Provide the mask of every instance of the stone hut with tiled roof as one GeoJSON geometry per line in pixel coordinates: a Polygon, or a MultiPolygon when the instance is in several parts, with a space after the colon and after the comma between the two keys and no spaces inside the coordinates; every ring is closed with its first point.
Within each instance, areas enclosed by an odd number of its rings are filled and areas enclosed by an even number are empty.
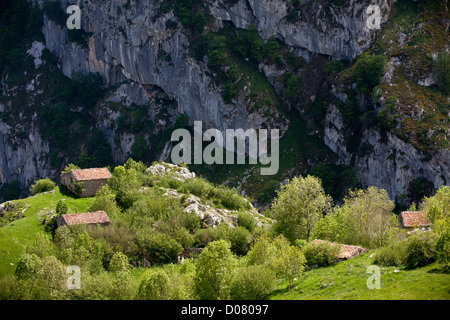
{"type": "Polygon", "coordinates": [[[340,244],[323,240],[317,239],[316,239],[311,243],[316,244],[322,243],[324,242],[328,243],[332,245],[336,245],[340,246],[340,251],[337,258],[340,260],[345,260],[356,257],[368,251],[367,249],[362,247],[351,245],[340,244]]]}
{"type": "Polygon", "coordinates": [[[62,174],[61,177],[61,184],[67,187],[67,189],[81,197],[89,197],[94,196],[99,188],[106,184],[111,177],[111,174],[107,168],[91,168],[89,169],[75,169],[62,174]]]}
{"type": "Polygon", "coordinates": [[[63,214],[56,219],[58,227],[64,226],[83,225],[92,226],[97,225],[106,226],[110,224],[111,222],[108,216],[105,211],[96,211],[94,212],[90,212],[74,214],[63,214]]]}
{"type": "Polygon", "coordinates": [[[423,228],[427,228],[431,226],[431,222],[428,218],[426,214],[422,212],[408,211],[403,211],[405,212],[401,212],[399,219],[400,219],[400,223],[402,228],[409,229],[423,228]]]}

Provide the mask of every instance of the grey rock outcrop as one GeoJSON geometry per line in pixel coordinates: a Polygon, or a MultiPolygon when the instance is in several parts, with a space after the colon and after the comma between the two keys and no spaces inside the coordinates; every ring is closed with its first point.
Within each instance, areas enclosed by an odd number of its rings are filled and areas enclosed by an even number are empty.
{"type": "Polygon", "coordinates": [[[209,1],[211,13],[220,21],[231,21],[237,28],[244,28],[251,24],[255,25],[264,39],[272,37],[278,38],[291,47],[300,55],[309,60],[313,54],[321,54],[330,56],[337,59],[352,59],[368,48],[376,36],[376,30],[367,28],[367,20],[370,15],[366,12],[369,5],[378,5],[381,11],[381,23],[386,23],[393,1],[383,0],[368,1],[364,0],[354,0],[346,1],[342,4],[336,4],[325,1],[302,1],[298,14],[291,23],[287,17],[291,12],[289,6],[289,1],[271,0],[240,0],[231,5],[225,0],[217,1],[209,1]]]}

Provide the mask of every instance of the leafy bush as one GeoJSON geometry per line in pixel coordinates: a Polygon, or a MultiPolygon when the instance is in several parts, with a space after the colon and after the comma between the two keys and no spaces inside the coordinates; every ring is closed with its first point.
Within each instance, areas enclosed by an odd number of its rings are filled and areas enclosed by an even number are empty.
{"type": "Polygon", "coordinates": [[[241,300],[265,300],[274,288],[276,278],[274,272],[269,268],[259,265],[244,267],[239,269],[233,281],[231,289],[231,295],[232,299],[241,300]]]}
{"type": "Polygon", "coordinates": [[[20,259],[17,265],[15,272],[16,277],[19,279],[28,279],[34,277],[40,268],[42,264],[42,262],[40,258],[35,254],[23,254],[20,259]]]}
{"type": "Polygon", "coordinates": [[[214,187],[207,181],[202,178],[188,178],[190,179],[186,179],[185,184],[187,185],[189,192],[197,196],[202,199],[207,199],[207,198],[214,187]]]}
{"type": "Polygon", "coordinates": [[[231,244],[231,248],[232,252],[238,255],[242,255],[246,253],[248,251],[251,238],[251,234],[246,228],[239,226],[234,227],[236,228],[230,229],[229,228],[228,236],[229,237],[227,237],[231,244]]]}
{"type": "Polygon", "coordinates": [[[109,270],[115,272],[125,271],[129,269],[128,257],[121,252],[116,252],[112,257],[109,264],[109,270]]]}
{"type": "Polygon", "coordinates": [[[370,94],[373,88],[379,84],[382,78],[384,71],[386,61],[384,56],[378,55],[372,56],[365,52],[358,59],[354,67],[353,76],[356,81],[357,87],[356,86],[357,91],[368,94],[370,94]]]}
{"type": "Polygon", "coordinates": [[[320,267],[329,265],[333,263],[338,260],[338,256],[340,251],[340,245],[333,244],[327,241],[320,242],[316,243],[310,243],[304,248],[303,252],[305,257],[307,261],[307,265],[310,266],[318,265],[320,267]]]}
{"type": "Polygon", "coordinates": [[[149,300],[164,300],[168,299],[169,292],[170,288],[170,283],[168,275],[162,270],[149,270],[144,273],[141,281],[139,286],[138,293],[139,298],[149,300]]]}
{"type": "Polygon", "coordinates": [[[286,184],[282,186],[273,202],[272,207],[273,218],[277,220],[275,226],[276,232],[284,235],[292,243],[297,239],[309,239],[312,233],[314,225],[322,218],[324,212],[328,211],[331,206],[332,201],[331,197],[325,194],[322,185],[321,180],[313,176],[308,175],[307,177],[295,177],[286,184]]]}
{"type": "Polygon", "coordinates": [[[138,243],[142,253],[149,261],[156,263],[166,263],[175,262],[178,256],[181,252],[183,248],[179,243],[167,234],[159,233],[147,234],[149,233],[143,230],[138,233],[138,243]]]}
{"type": "Polygon", "coordinates": [[[44,178],[46,179],[41,179],[37,181],[31,186],[30,191],[32,194],[36,194],[44,192],[50,191],[55,187],[55,183],[51,180],[48,178],[44,178]]]}
{"type": "Polygon", "coordinates": [[[249,212],[243,212],[245,213],[240,213],[238,214],[237,223],[238,225],[243,227],[247,229],[248,231],[252,232],[255,228],[257,225],[257,223],[255,219],[252,214],[248,213],[249,212]]]}
{"type": "Polygon", "coordinates": [[[407,241],[402,241],[397,243],[390,246],[380,248],[380,249],[376,254],[374,259],[374,263],[378,265],[385,266],[399,266],[403,265],[407,255],[407,251],[408,245],[407,241]]]}
{"type": "Polygon", "coordinates": [[[67,214],[68,212],[68,207],[67,203],[61,200],[58,200],[56,207],[56,214],[58,215],[67,214]]]}
{"type": "Polygon", "coordinates": [[[302,252],[298,247],[287,245],[282,250],[278,250],[276,257],[271,261],[271,265],[273,270],[279,275],[283,276],[289,280],[289,288],[293,288],[293,282],[295,277],[300,275],[303,270],[306,261],[305,257],[302,252]]]}
{"type": "Polygon", "coordinates": [[[223,205],[227,209],[231,210],[250,209],[250,205],[246,199],[239,195],[235,189],[231,189],[221,186],[214,188],[214,194],[213,198],[217,205],[223,205]]]}
{"type": "Polygon", "coordinates": [[[120,211],[115,200],[115,195],[107,184],[97,190],[95,197],[88,210],[92,212],[102,210],[106,212],[110,217],[115,217],[120,211]]]}
{"type": "Polygon", "coordinates": [[[129,210],[129,212],[138,216],[149,216],[157,220],[167,220],[175,216],[182,214],[182,210],[183,208],[177,199],[171,198],[165,198],[164,196],[155,194],[151,194],[144,197],[140,197],[132,206],[129,210]]]}
{"type": "Polygon", "coordinates": [[[299,81],[296,75],[292,73],[286,77],[285,86],[285,93],[288,98],[292,100],[296,100],[300,98],[301,97],[300,90],[300,86],[299,81]]]}
{"type": "Polygon", "coordinates": [[[196,294],[200,299],[213,300],[222,300],[230,298],[231,283],[236,264],[236,260],[230,249],[230,243],[222,240],[212,242],[207,245],[199,256],[196,267],[195,281],[194,286],[196,294]]]}
{"type": "Polygon", "coordinates": [[[442,233],[439,239],[436,244],[436,249],[437,257],[438,261],[444,264],[444,269],[448,269],[450,265],[450,228],[446,228],[448,229],[442,233]]]}
{"type": "Polygon", "coordinates": [[[407,269],[411,269],[423,266],[430,263],[436,259],[436,243],[431,235],[429,234],[425,235],[421,235],[413,236],[408,239],[407,254],[405,259],[404,264],[407,269]]]}

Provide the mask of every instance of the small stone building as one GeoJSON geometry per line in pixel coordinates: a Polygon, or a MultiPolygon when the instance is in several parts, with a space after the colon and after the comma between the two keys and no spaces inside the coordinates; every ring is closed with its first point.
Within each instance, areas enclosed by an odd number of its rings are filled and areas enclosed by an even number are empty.
{"type": "Polygon", "coordinates": [[[74,214],[63,214],[56,219],[57,225],[58,227],[65,226],[82,225],[93,226],[97,225],[106,226],[111,223],[110,219],[105,211],[96,211],[94,212],[90,212],[74,214]]]}
{"type": "Polygon", "coordinates": [[[427,228],[431,226],[431,222],[428,218],[426,214],[422,212],[408,211],[403,211],[405,212],[401,212],[399,219],[402,228],[408,229],[410,230],[418,228],[427,228]]]}
{"type": "Polygon", "coordinates": [[[340,251],[337,258],[342,261],[356,257],[368,251],[367,249],[362,247],[351,245],[339,244],[332,242],[322,240],[318,239],[316,239],[311,243],[316,244],[323,243],[327,243],[340,246],[340,251]]]}
{"type": "Polygon", "coordinates": [[[107,168],[92,168],[88,169],[75,169],[68,172],[62,174],[60,180],[61,184],[67,187],[67,189],[81,197],[89,197],[94,196],[99,188],[106,184],[111,177],[111,174],[107,168]],[[80,192],[80,187],[85,190],[82,192],[80,192]]]}

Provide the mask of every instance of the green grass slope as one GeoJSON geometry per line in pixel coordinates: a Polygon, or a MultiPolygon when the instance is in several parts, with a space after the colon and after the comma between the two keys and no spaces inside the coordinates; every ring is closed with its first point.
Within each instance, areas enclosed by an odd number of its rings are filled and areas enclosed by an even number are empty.
{"type": "Polygon", "coordinates": [[[450,274],[442,273],[442,266],[436,262],[423,267],[410,270],[393,267],[381,267],[381,289],[368,289],[367,282],[372,273],[367,273],[367,268],[373,264],[373,258],[369,257],[378,250],[373,250],[358,257],[341,262],[331,266],[319,268],[304,272],[294,284],[294,288],[288,291],[288,281],[279,281],[277,288],[269,298],[275,300],[450,300],[450,274]]]}
{"type": "Polygon", "coordinates": [[[70,213],[85,212],[94,198],[75,198],[69,195],[61,193],[58,187],[53,190],[55,191],[45,194],[42,193],[25,199],[17,200],[17,202],[23,205],[30,205],[24,213],[25,217],[14,221],[0,228],[0,276],[7,274],[13,274],[16,268],[17,263],[26,246],[32,241],[37,233],[44,231],[44,227],[41,222],[43,218],[40,214],[49,212],[55,209],[58,200],[64,199],[68,206],[70,213]]]}

